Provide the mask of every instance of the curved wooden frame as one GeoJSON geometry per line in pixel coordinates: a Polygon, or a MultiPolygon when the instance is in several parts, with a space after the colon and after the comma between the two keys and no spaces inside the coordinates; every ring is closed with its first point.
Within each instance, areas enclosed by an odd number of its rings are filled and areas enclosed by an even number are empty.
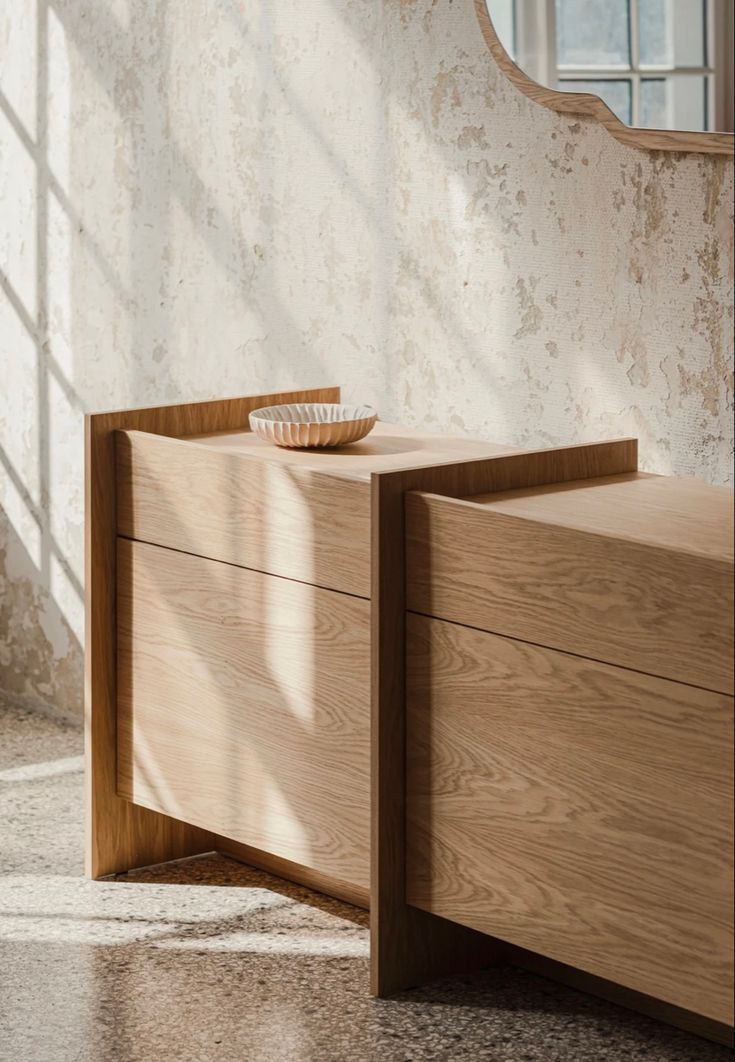
{"type": "Polygon", "coordinates": [[[514,63],[504,48],[497,35],[487,8],[486,0],[474,0],[477,19],[486,42],[493,57],[504,74],[522,93],[535,102],[551,110],[570,115],[596,119],[616,139],[625,144],[646,150],[690,152],[731,156],[735,155],[735,137],[732,133],[709,132],[690,132],[671,130],[647,129],[628,126],[621,122],[598,96],[585,93],[560,92],[541,85],[533,80],[514,63]]]}

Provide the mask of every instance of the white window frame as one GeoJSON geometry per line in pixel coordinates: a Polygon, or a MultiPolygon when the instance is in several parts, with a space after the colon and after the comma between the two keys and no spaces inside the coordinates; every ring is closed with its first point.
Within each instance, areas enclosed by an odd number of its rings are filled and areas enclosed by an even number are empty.
{"type": "MultiPolygon", "coordinates": [[[[513,58],[532,80],[556,89],[559,81],[620,80],[631,83],[631,126],[641,126],[641,84],[642,80],[689,76],[706,78],[706,131],[733,131],[733,42],[734,27],[733,0],[705,0],[706,35],[705,40],[708,65],[695,67],[671,65],[640,65],[640,52],[638,8],[639,0],[629,0],[631,65],[561,65],[556,62],[556,0],[513,0],[513,58]]],[[[572,91],[571,85],[561,90],[572,91]]]]}

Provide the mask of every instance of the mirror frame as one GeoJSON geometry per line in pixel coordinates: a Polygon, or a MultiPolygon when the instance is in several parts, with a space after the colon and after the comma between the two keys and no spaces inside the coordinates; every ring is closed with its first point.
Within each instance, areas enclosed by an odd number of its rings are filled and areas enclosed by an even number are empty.
{"type": "Polygon", "coordinates": [[[735,154],[735,134],[718,132],[663,130],[628,126],[621,121],[597,95],[557,91],[535,82],[510,58],[495,31],[485,0],[474,0],[477,19],[488,47],[499,67],[508,80],[531,100],[551,110],[568,115],[595,119],[618,141],[634,147],[650,150],[727,155],[731,157],[735,154]]]}

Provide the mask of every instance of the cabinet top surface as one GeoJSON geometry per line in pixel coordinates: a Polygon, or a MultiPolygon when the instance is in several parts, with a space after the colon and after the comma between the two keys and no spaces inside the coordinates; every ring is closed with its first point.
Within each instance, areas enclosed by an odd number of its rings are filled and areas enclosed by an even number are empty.
{"type": "Polygon", "coordinates": [[[365,439],[341,448],[314,450],[281,448],[263,440],[248,430],[182,436],[185,441],[258,458],[270,463],[362,480],[368,480],[372,472],[487,457],[514,452],[514,447],[448,435],[427,433],[421,430],[379,421],[365,439]]]}
{"type": "Polygon", "coordinates": [[[659,547],[693,553],[733,562],[733,492],[730,488],[711,486],[697,480],[654,475],[638,472],[531,488],[471,496],[464,500],[490,506],[505,514],[593,533],[634,540],[659,547]]]}

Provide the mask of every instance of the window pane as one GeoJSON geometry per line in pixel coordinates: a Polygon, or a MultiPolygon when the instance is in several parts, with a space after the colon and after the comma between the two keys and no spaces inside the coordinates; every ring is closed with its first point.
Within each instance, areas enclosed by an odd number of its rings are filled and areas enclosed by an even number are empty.
{"type": "Polygon", "coordinates": [[[630,66],[630,34],[628,0],[556,0],[557,42],[558,63],[562,65],[581,66],[630,66]]]}
{"type": "Polygon", "coordinates": [[[662,79],[646,79],[641,82],[641,126],[648,128],[668,128],[666,80],[662,79]]]}
{"type": "Polygon", "coordinates": [[[703,66],[707,63],[705,40],[705,0],[639,0],[640,64],[645,65],[690,66],[703,66]]]}
{"type": "Polygon", "coordinates": [[[605,79],[595,80],[575,80],[568,79],[559,81],[558,86],[561,91],[591,93],[600,97],[620,120],[626,124],[631,124],[632,118],[631,102],[632,98],[630,81],[605,79]]]}
{"type": "Polygon", "coordinates": [[[499,39],[505,49],[511,57],[515,59],[514,22],[514,0],[487,0],[487,6],[494,28],[499,39]]]}
{"type": "Polygon", "coordinates": [[[706,79],[694,76],[673,76],[668,78],[652,79],[643,79],[641,83],[641,124],[645,127],[677,129],[687,131],[706,130],[706,79]]]}

